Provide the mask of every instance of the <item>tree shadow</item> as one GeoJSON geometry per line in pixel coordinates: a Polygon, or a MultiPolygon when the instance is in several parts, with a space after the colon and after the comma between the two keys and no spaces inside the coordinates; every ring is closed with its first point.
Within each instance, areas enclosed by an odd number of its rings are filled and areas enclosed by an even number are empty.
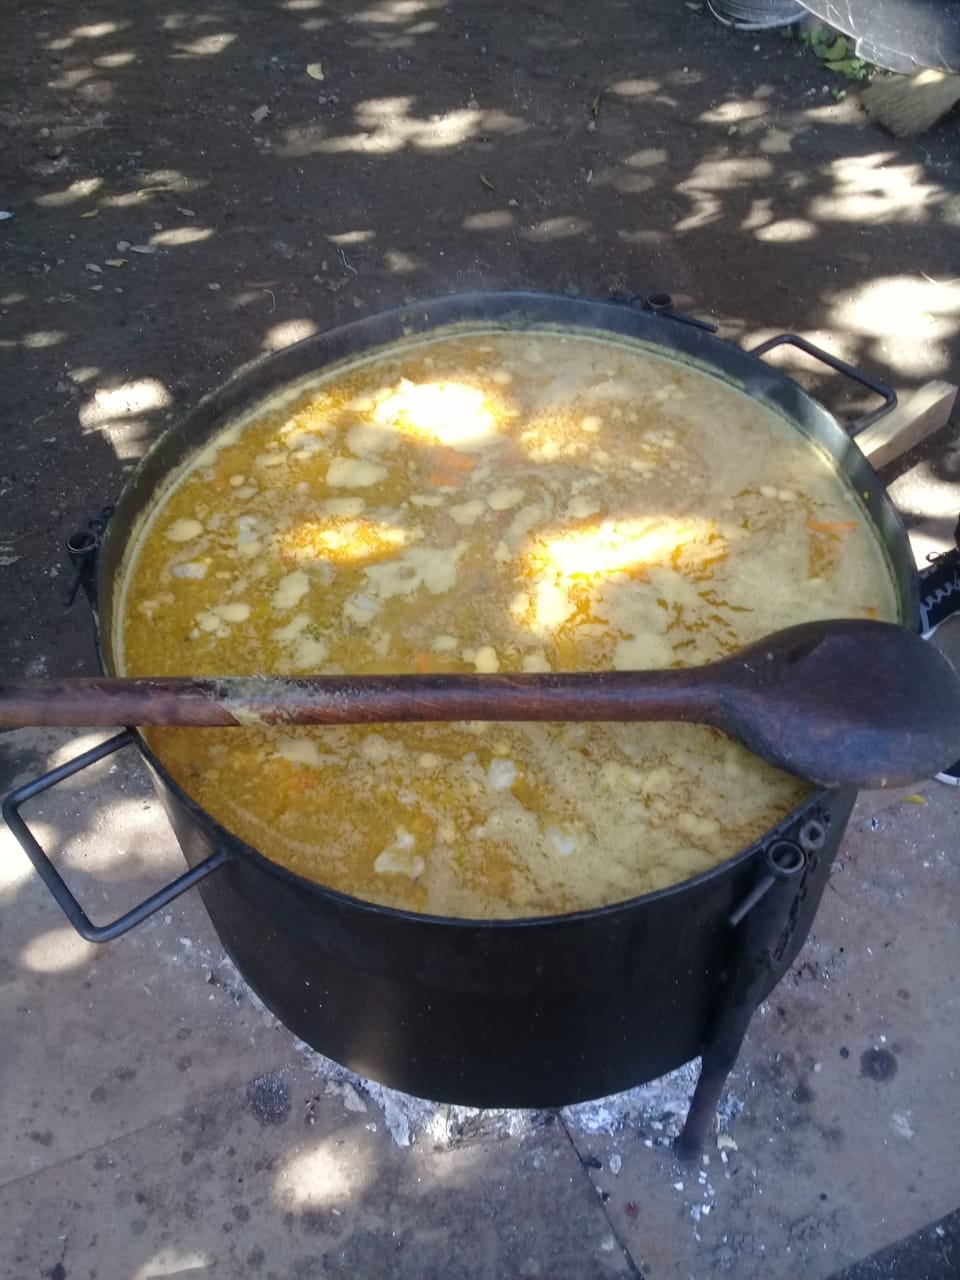
{"type": "MultiPolygon", "coordinates": [[[[667,0],[636,9],[612,0],[583,13],[556,0],[505,15],[475,0],[383,0],[369,4],[290,0],[271,5],[133,6],[106,1],[9,15],[7,39],[18,52],[7,83],[5,181],[14,217],[3,224],[2,344],[18,359],[9,392],[1,540],[14,625],[7,639],[12,666],[21,671],[91,667],[85,620],[61,613],[60,582],[38,591],[39,581],[61,572],[59,546],[77,521],[113,497],[138,457],[163,426],[247,359],[305,334],[408,299],[466,288],[532,287],[604,296],[612,288],[669,290],[693,311],[720,319],[723,334],[746,345],[782,327],[805,333],[905,390],[955,367],[960,325],[960,182],[947,128],[912,143],[894,142],[860,119],[853,97],[834,103],[828,73],[800,46],[777,35],[739,35],[667,0]]],[[[865,407],[860,393],[805,369],[801,375],[842,414],[865,407]]],[[[952,452],[928,462],[938,480],[954,479],[952,452]]]]}

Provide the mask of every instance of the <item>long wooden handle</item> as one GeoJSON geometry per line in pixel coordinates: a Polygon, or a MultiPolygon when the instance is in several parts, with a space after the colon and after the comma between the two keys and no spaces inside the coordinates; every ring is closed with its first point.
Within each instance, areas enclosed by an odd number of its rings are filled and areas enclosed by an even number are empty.
{"type": "Polygon", "coordinates": [[[0,728],[36,726],[247,726],[259,724],[342,724],[411,721],[485,720],[490,721],[605,721],[682,720],[714,724],[722,681],[717,666],[657,671],[559,674],[433,675],[177,678],[73,678],[56,681],[0,680],[0,728]]]}

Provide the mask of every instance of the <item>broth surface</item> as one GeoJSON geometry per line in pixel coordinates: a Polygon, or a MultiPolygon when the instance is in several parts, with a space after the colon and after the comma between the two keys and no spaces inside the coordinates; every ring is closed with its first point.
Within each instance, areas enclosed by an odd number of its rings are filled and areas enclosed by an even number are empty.
{"type": "MultiPolygon", "coordinates": [[[[895,590],[882,549],[856,496],[826,458],[789,423],[718,377],[617,338],[478,330],[398,345],[299,385],[218,434],[170,480],[126,556],[116,647],[120,671],[129,675],[557,671],[692,665],[716,659],[780,627],[817,618],[859,616],[898,620],[895,590]]],[[[341,728],[149,729],[146,738],[175,779],[215,818],[268,857],[311,879],[366,899],[416,911],[480,918],[561,913],[616,902],[688,878],[732,856],[786,816],[810,790],[710,729],[691,725],[571,724],[382,725],[341,728]]]]}

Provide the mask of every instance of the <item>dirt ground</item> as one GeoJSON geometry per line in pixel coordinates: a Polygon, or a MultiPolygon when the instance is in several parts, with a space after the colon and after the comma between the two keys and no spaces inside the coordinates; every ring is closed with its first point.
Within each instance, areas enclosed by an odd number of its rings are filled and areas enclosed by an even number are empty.
{"type": "MultiPolygon", "coordinates": [[[[847,84],[782,36],[735,34],[675,1],[495,5],[479,0],[298,0],[189,6],[84,1],[9,7],[4,19],[0,207],[15,216],[0,224],[0,342],[7,359],[0,520],[8,662],[13,672],[82,670],[92,661],[87,618],[61,609],[62,541],[84,516],[112,499],[141,452],[167,422],[262,351],[410,298],[476,287],[533,287],[603,297],[612,289],[666,290],[737,342],[784,328],[824,337],[839,351],[906,389],[958,365],[960,202],[955,124],[906,146],[863,124],[852,96],[837,104],[828,90],[847,84]],[[305,72],[319,62],[322,82],[305,72]]],[[[935,485],[953,477],[959,461],[951,447],[932,466],[935,485]]],[[[834,404],[849,403],[847,391],[817,382],[834,404]]]]}
{"type": "MultiPolygon", "coordinates": [[[[112,499],[158,432],[244,363],[316,331],[416,298],[471,288],[529,287],[604,298],[612,289],[661,290],[744,346],[785,328],[813,338],[905,391],[960,372],[960,136],[954,119],[913,143],[895,142],[864,120],[848,87],[789,38],[731,33],[680,0],[504,3],[476,0],[235,0],[198,6],[133,0],[7,6],[0,99],[0,301],[4,450],[0,471],[0,569],[5,671],[12,676],[94,672],[89,611],[63,608],[65,536],[112,499]]],[[[589,1136],[557,1123],[465,1143],[395,1147],[371,1101],[355,1112],[277,1026],[221,974],[222,954],[198,903],[188,899],[125,942],[99,952],[73,941],[5,833],[0,884],[0,1095],[7,1130],[0,1153],[0,1275],[16,1280],[145,1280],[149,1277],[482,1276],[823,1277],[956,1208],[960,1183],[950,1118],[960,1102],[955,1062],[957,935],[956,796],[932,784],[921,806],[897,798],[859,814],[811,946],[753,1026],[736,1087],[746,1103],[725,1164],[715,1149],[707,1178],[677,1169],[652,1115],[623,1134],[589,1136]],[[255,1083],[277,1072],[284,1083],[282,1123],[265,1118],[255,1083]],[[892,1055],[897,1078],[870,1073],[892,1055]]],[[[177,866],[170,836],[137,776],[120,767],[121,801],[91,782],[48,807],[46,834],[91,891],[109,898],[120,846],[134,851],[120,888],[133,894],[177,866]]],[[[960,506],[958,422],[887,475],[921,557],[947,544],[960,506]]],[[[5,784],[55,758],[64,738],[1,738],[5,784]]],[[[856,413],[874,402],[805,365],[799,375],[839,412],[856,413]]]]}

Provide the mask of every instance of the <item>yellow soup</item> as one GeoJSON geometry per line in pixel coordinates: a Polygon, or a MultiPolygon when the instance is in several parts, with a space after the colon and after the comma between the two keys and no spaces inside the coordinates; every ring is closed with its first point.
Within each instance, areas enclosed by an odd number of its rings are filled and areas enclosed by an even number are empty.
{"type": "MultiPolygon", "coordinates": [[[[224,430],[180,469],[157,499],[127,555],[116,644],[120,669],[130,675],[550,671],[679,666],[712,661],[780,627],[826,616],[899,617],[889,566],[857,498],[819,450],[776,414],[713,375],[616,337],[461,329],[457,334],[407,342],[299,383],[224,430]]],[[[615,902],[683,880],[730,857],[780,820],[805,797],[808,785],[771,768],[714,730],[685,725],[462,723],[309,729],[150,730],[147,739],[173,776],[217,820],[273,860],[311,879],[366,899],[416,911],[480,918],[562,913],[615,902]]]]}

